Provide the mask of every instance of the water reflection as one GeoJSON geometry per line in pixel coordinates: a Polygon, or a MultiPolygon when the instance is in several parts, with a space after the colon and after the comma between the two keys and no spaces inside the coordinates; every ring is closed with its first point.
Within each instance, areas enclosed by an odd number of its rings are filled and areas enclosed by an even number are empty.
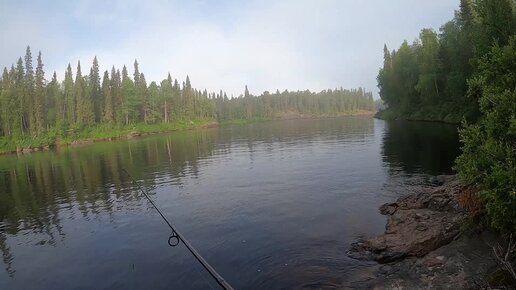
{"type": "MultiPolygon", "coordinates": [[[[381,217],[376,217],[376,206],[382,202],[380,192],[386,177],[382,165],[394,175],[399,171],[440,174],[448,170],[457,148],[456,135],[449,126],[387,123],[366,117],[268,122],[158,135],[143,138],[27,155],[0,157],[0,247],[6,272],[13,282],[0,282],[12,289],[23,289],[32,284],[20,278],[45,266],[36,261],[53,258],[49,253],[30,250],[35,247],[48,246],[65,256],[85,253],[76,258],[92,264],[64,265],[65,258],[56,260],[55,266],[64,269],[63,275],[71,274],[67,285],[73,288],[76,283],[103,288],[138,288],[134,272],[122,275],[109,267],[124,267],[133,260],[118,258],[129,251],[136,254],[152,273],[138,272],[142,276],[155,281],[154,288],[170,288],[171,283],[179,287],[195,288],[191,281],[198,281],[199,275],[188,270],[196,263],[185,259],[180,251],[165,254],[161,248],[147,246],[151,237],[161,238],[163,228],[149,224],[156,222],[149,213],[149,206],[121,169],[126,168],[160,202],[160,206],[169,214],[176,213],[175,219],[222,273],[237,286],[260,285],[265,288],[298,287],[302,284],[325,285],[338,283],[330,268],[343,272],[357,266],[341,255],[356,235],[367,234],[381,228],[381,217]],[[109,243],[104,253],[95,254],[102,243],[109,243]],[[97,269],[98,261],[104,261],[107,270],[97,269]],[[87,269],[91,277],[76,277],[87,269]],[[297,268],[285,267],[289,258],[297,268]],[[171,271],[175,273],[177,281],[171,282],[171,271]],[[101,276],[114,277],[103,281],[101,276]],[[92,280],[89,285],[80,279],[92,280]],[[438,152],[440,159],[432,158],[438,152]]],[[[53,284],[43,281],[39,288],[51,288],[53,284]]]]}
{"type": "Polygon", "coordinates": [[[451,175],[454,161],[460,152],[460,147],[457,130],[457,126],[447,124],[423,122],[415,122],[394,121],[385,123],[385,130],[383,139],[382,152],[383,159],[387,164],[390,170],[399,171],[403,171],[409,173],[424,173],[434,175],[446,173],[451,175]]]}
{"type": "Polygon", "coordinates": [[[56,245],[56,239],[63,239],[66,234],[62,229],[60,215],[61,211],[71,211],[82,216],[73,218],[90,219],[99,214],[109,214],[126,204],[140,204],[141,196],[131,188],[130,182],[120,169],[124,168],[134,173],[136,179],[145,180],[145,186],[151,190],[155,183],[172,176],[175,184],[181,184],[181,177],[188,175],[196,176],[198,171],[198,160],[212,154],[217,137],[216,131],[206,130],[122,142],[99,144],[81,148],[66,148],[53,152],[45,152],[27,155],[1,157],[0,170],[0,248],[6,268],[10,275],[14,275],[13,256],[6,244],[6,234],[15,235],[21,231],[28,239],[37,237],[38,241],[32,241],[37,245],[56,245]]]}

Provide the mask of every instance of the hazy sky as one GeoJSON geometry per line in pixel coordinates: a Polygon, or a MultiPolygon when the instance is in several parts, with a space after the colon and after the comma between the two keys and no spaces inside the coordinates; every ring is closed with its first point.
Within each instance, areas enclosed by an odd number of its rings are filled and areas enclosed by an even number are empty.
{"type": "Polygon", "coordinates": [[[133,62],[136,57],[148,81],[164,79],[168,73],[182,81],[188,73],[194,87],[211,91],[224,90],[236,96],[242,93],[245,83],[253,95],[268,90],[318,90],[338,87],[353,88],[361,86],[376,93],[376,75],[382,62],[384,42],[390,49],[397,48],[404,39],[411,41],[417,37],[421,28],[430,27],[437,30],[446,21],[452,19],[454,10],[458,8],[458,0],[315,0],[237,1],[85,1],[44,1],[0,0],[0,67],[9,66],[24,54],[26,45],[30,44],[35,59],[38,50],[42,51],[47,80],[55,69],[61,78],[69,61],[75,73],[77,60],[81,61],[84,73],[88,72],[94,55],[98,57],[102,70],[115,66],[127,65],[132,75],[133,62]]]}

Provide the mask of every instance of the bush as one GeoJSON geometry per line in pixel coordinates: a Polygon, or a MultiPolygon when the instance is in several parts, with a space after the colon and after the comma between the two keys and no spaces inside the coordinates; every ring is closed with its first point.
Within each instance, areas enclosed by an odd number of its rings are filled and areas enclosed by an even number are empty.
{"type": "Polygon", "coordinates": [[[460,132],[463,153],[456,161],[456,168],[463,179],[468,182],[479,184],[481,196],[485,203],[488,216],[493,227],[499,230],[511,233],[516,231],[516,81],[516,37],[512,37],[507,46],[503,47],[495,46],[489,54],[479,62],[479,73],[469,82],[470,90],[481,94],[479,101],[481,113],[484,115],[476,125],[469,125],[464,121],[464,128],[460,132]]]}

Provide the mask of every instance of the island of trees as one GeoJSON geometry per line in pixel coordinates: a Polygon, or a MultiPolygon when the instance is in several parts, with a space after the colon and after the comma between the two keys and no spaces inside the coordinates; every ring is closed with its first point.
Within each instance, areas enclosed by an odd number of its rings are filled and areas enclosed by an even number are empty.
{"type": "Polygon", "coordinates": [[[456,169],[465,182],[478,185],[490,224],[495,228],[510,233],[516,233],[516,15],[516,0],[461,0],[459,9],[452,20],[446,23],[436,32],[431,29],[423,29],[418,39],[411,44],[406,41],[396,50],[390,50],[384,46],[384,63],[377,77],[381,97],[387,107],[376,116],[387,119],[431,120],[458,123],[463,122],[461,132],[462,154],[457,160],[456,169]]]}
{"type": "Polygon", "coordinates": [[[70,63],[65,72],[63,81],[58,80],[56,73],[47,81],[43,67],[42,54],[38,54],[34,71],[31,49],[27,47],[24,59],[20,57],[14,66],[4,69],[0,81],[0,153],[59,144],[66,144],[85,139],[104,139],[120,137],[131,133],[158,132],[203,125],[215,121],[271,119],[286,115],[319,116],[335,116],[374,110],[375,106],[371,92],[366,92],[363,88],[348,90],[342,88],[325,90],[315,93],[309,91],[283,92],[277,91],[273,93],[265,92],[258,96],[251,95],[246,85],[244,94],[230,99],[225,92],[210,93],[206,90],[197,90],[192,87],[189,77],[181,83],[169,75],[160,82],[147,83],[144,73],[140,71],[136,60],[131,74],[125,66],[120,70],[113,67],[101,75],[97,58],[94,58],[89,74],[85,74],[79,61],[74,73],[70,63]]]}

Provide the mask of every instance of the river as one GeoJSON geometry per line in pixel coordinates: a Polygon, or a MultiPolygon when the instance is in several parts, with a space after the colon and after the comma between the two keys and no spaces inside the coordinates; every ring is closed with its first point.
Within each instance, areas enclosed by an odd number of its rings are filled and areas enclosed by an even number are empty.
{"type": "Polygon", "coordinates": [[[170,230],[121,170],[126,169],[142,184],[167,217],[225,279],[238,289],[331,288],[354,278],[369,263],[354,260],[346,256],[349,245],[358,238],[384,232],[385,218],[378,213],[378,206],[407,193],[413,187],[430,182],[432,175],[449,174],[460,147],[455,126],[436,123],[387,122],[369,117],[343,117],[332,119],[311,119],[265,122],[169,133],[128,140],[100,143],[77,148],[63,148],[56,151],[0,157],[0,250],[3,260],[0,265],[0,289],[217,289],[217,285],[182,245],[172,248],[167,243],[170,230]]]}

